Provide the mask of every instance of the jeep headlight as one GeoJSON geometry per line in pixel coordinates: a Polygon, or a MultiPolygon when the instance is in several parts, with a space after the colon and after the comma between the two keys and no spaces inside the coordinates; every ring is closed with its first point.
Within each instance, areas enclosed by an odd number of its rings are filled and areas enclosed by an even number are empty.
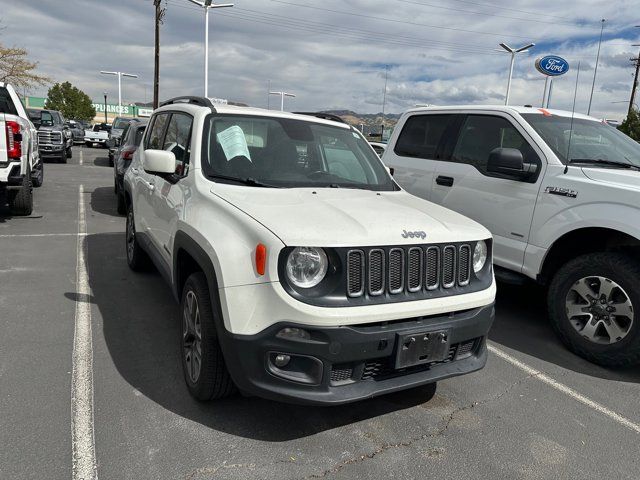
{"type": "Polygon", "coordinates": [[[486,263],[487,259],[488,251],[486,241],[481,240],[476,243],[473,254],[473,269],[476,274],[480,272],[484,267],[486,263]]]}
{"type": "Polygon", "coordinates": [[[286,273],[289,281],[294,285],[301,288],[311,288],[319,284],[326,275],[328,267],[328,261],[327,256],[323,249],[314,247],[297,247],[289,254],[286,264],[286,273]]]}

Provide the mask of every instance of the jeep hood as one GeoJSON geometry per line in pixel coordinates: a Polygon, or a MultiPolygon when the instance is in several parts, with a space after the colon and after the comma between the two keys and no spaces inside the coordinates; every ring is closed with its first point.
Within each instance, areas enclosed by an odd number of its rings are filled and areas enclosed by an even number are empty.
{"type": "Polygon", "coordinates": [[[591,168],[583,167],[582,170],[585,175],[592,180],[609,184],[614,187],[640,190],[640,171],[623,169],[603,168],[591,168]]]}
{"type": "Polygon", "coordinates": [[[270,230],[288,246],[366,246],[415,244],[468,241],[490,238],[489,231],[477,223],[459,214],[401,191],[391,192],[377,192],[368,190],[324,188],[284,188],[278,189],[217,184],[210,191],[250,216],[270,230]],[[412,235],[406,235],[410,232],[419,232],[412,235]]]}

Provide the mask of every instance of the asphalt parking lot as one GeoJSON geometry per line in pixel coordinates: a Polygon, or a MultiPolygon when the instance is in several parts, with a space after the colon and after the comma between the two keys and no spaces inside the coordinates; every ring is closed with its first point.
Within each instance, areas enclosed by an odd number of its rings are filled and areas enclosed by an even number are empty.
{"type": "Polygon", "coordinates": [[[124,217],[117,215],[111,170],[104,150],[75,147],[73,158],[65,165],[46,163],[44,187],[35,190],[35,208],[31,218],[9,217],[6,210],[0,210],[0,436],[0,479],[71,479],[74,464],[72,438],[72,361],[78,304],[89,303],[92,333],[93,438],[85,438],[94,448],[99,479],[177,479],[440,478],[543,479],[550,478],[637,479],[640,475],[640,370],[610,371],[590,364],[563,349],[549,328],[544,307],[544,292],[536,288],[499,286],[496,321],[491,334],[491,356],[484,371],[439,383],[434,396],[431,388],[411,390],[342,407],[320,408],[284,405],[255,398],[239,397],[203,405],[191,399],[184,385],[178,354],[178,309],[168,288],[157,273],[135,274],[127,268],[124,250],[124,217]],[[78,289],[78,239],[84,239],[89,292],[78,289]]]}

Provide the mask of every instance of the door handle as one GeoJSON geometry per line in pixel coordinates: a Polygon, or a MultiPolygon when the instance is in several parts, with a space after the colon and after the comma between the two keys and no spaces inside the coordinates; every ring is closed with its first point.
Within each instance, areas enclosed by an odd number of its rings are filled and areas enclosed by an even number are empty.
{"type": "Polygon", "coordinates": [[[454,179],[453,177],[445,176],[438,176],[436,179],[436,183],[443,186],[452,187],[454,183],[454,179]]]}

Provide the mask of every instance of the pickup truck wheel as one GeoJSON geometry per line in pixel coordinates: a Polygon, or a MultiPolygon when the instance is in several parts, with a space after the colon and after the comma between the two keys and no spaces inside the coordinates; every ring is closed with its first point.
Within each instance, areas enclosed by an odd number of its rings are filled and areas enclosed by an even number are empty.
{"type": "Polygon", "coordinates": [[[610,367],[619,367],[640,364],[640,317],[636,311],[640,306],[640,262],[630,256],[620,253],[595,253],[579,257],[562,266],[551,282],[548,295],[548,304],[552,325],[563,342],[575,353],[595,363],[610,367]]]}
{"type": "Polygon", "coordinates": [[[190,393],[196,400],[205,401],[226,397],[235,392],[235,386],[228,372],[218,340],[213,308],[205,275],[200,271],[189,276],[184,287],[181,300],[182,324],[180,339],[182,364],[185,380],[190,393]]]}
{"type": "Polygon", "coordinates": [[[11,214],[24,216],[31,215],[33,207],[32,184],[30,175],[25,175],[22,186],[18,189],[8,191],[8,201],[11,214]]]}
{"type": "Polygon", "coordinates": [[[32,185],[37,188],[42,186],[43,185],[44,177],[44,163],[40,160],[40,165],[35,169],[35,173],[32,177],[32,185]]]}
{"type": "Polygon", "coordinates": [[[72,146],[69,146],[67,150],[67,156],[68,158],[72,158],[73,156],[72,146]]]}
{"type": "Polygon", "coordinates": [[[67,149],[63,149],[61,155],[59,159],[60,163],[66,164],[67,162],[67,149]]]}
{"type": "Polygon", "coordinates": [[[136,235],[133,209],[133,205],[129,205],[127,213],[126,228],[126,232],[125,236],[126,240],[126,253],[128,266],[134,271],[145,271],[149,264],[149,258],[145,251],[139,245],[136,235]]]}
{"type": "Polygon", "coordinates": [[[92,142],[85,142],[85,146],[89,148],[91,148],[93,146],[92,142]]]}

